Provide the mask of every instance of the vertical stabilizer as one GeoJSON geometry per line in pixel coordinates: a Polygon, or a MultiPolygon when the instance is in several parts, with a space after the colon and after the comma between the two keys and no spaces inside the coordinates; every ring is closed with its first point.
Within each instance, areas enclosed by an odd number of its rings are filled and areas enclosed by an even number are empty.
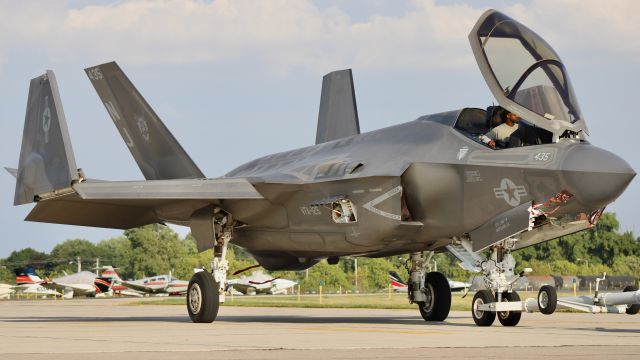
{"type": "Polygon", "coordinates": [[[17,174],[14,205],[26,204],[34,201],[39,195],[52,193],[56,191],[69,188],[73,182],[79,179],[62,106],[54,73],[48,70],[45,74],[31,80],[28,98],[22,143],[17,174]]]}
{"type": "Polygon", "coordinates": [[[349,69],[332,72],[324,76],[323,80],[316,138],[316,144],[359,134],[360,130],[355,95],[351,69],[349,69]]]}
{"type": "Polygon", "coordinates": [[[85,69],[86,73],[126,144],[146,179],[151,180],[191,178],[204,178],[204,175],[162,122],[150,106],[115,62],[111,62],[85,69]]]}

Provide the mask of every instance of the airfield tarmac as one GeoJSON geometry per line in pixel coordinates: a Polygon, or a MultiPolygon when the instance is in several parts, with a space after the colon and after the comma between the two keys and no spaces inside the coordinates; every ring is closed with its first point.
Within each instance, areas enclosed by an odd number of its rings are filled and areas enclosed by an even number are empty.
{"type": "Polygon", "coordinates": [[[426,324],[416,310],[264,308],[222,307],[214,324],[194,324],[189,321],[185,306],[154,305],[133,305],[134,299],[79,299],[59,301],[0,301],[0,359],[170,359],[180,358],[197,359],[359,359],[394,358],[402,359],[433,358],[456,359],[463,358],[486,359],[506,358],[529,359],[570,359],[594,356],[608,360],[640,358],[640,316],[600,314],[557,313],[551,316],[524,313],[520,325],[514,328],[503,327],[497,322],[490,328],[476,327],[469,312],[452,312],[445,323],[426,324]]]}

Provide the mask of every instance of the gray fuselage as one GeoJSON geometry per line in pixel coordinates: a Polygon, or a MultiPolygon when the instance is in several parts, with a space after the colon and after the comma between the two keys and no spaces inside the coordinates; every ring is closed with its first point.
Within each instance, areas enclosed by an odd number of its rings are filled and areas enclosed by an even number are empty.
{"type": "Polygon", "coordinates": [[[264,157],[245,164],[230,172],[225,177],[247,177],[263,196],[264,200],[229,201],[224,204],[236,218],[248,225],[237,228],[235,243],[247,249],[268,269],[304,267],[320,258],[349,255],[380,256],[426,250],[440,251],[456,237],[461,237],[502,213],[527,202],[548,208],[554,215],[544,223],[537,224],[538,234],[520,247],[543,241],[588,227],[587,217],[611,202],[621,194],[635,174],[626,162],[615,155],[576,139],[562,139],[555,143],[496,150],[490,148],[468,136],[454,127],[461,110],[420,117],[414,121],[342,139],[264,157]],[[348,200],[354,208],[356,221],[337,223],[332,217],[331,204],[337,199],[348,200]],[[569,194],[570,198],[556,206],[553,199],[560,194],[569,194]],[[580,221],[586,226],[574,227],[568,226],[580,221]]]}

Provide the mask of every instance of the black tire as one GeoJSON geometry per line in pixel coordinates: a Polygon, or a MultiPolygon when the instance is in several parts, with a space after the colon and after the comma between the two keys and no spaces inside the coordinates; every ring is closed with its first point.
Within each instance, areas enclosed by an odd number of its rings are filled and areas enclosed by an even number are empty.
{"type": "Polygon", "coordinates": [[[188,286],[186,299],[189,316],[194,323],[211,323],[216,319],[219,307],[219,289],[211,273],[206,271],[202,271],[194,274],[190,281],[188,286]]]}
{"type": "Polygon", "coordinates": [[[472,303],[472,315],[473,319],[477,326],[491,326],[495,320],[496,316],[496,312],[477,310],[477,307],[480,305],[495,302],[495,298],[491,291],[487,290],[481,290],[475,293],[472,303]]]}
{"type": "Polygon", "coordinates": [[[447,317],[450,311],[451,305],[451,292],[447,278],[442,273],[436,272],[429,272],[425,278],[425,294],[427,297],[427,301],[423,302],[417,302],[421,315],[425,321],[444,321],[447,317]]]}
{"type": "MultiPolygon", "coordinates": [[[[634,315],[639,313],[640,309],[640,304],[630,304],[632,305],[627,305],[626,309],[626,313],[630,315],[634,315]]],[[[623,292],[634,292],[638,290],[638,287],[630,285],[629,285],[624,288],[623,292]]]]}
{"type": "MultiPolygon", "coordinates": [[[[506,311],[504,312],[498,312],[497,315],[499,322],[504,326],[516,326],[519,322],[521,318],[522,312],[514,312],[506,311]]],[[[506,292],[502,294],[502,301],[511,302],[520,302],[521,300],[517,292],[513,291],[512,293],[506,292]]]]}
{"type": "Polygon", "coordinates": [[[557,305],[557,293],[554,287],[549,285],[545,285],[539,290],[537,300],[539,309],[542,314],[549,315],[554,313],[556,309],[557,305]]]}

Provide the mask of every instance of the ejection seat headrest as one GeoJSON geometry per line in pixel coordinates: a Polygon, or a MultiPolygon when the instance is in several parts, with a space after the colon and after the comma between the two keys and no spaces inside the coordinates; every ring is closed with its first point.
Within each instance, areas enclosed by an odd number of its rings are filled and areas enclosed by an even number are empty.
{"type": "Polygon", "coordinates": [[[491,129],[503,123],[502,114],[506,114],[507,112],[505,109],[499,106],[488,106],[486,113],[486,122],[489,129],[491,129]]]}

